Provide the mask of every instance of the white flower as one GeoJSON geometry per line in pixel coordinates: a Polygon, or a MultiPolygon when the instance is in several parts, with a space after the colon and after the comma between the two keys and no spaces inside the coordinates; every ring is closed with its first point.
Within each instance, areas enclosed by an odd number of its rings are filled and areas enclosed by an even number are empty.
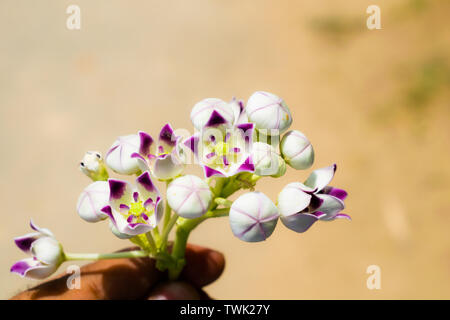
{"type": "Polygon", "coordinates": [[[272,233],[276,225],[279,216],[277,207],[275,205],[267,196],[259,192],[250,192],[241,196],[233,202],[229,212],[229,219],[231,228],[234,235],[243,241],[252,242],[256,242],[266,240],[272,233]]]}
{"type": "Polygon", "coordinates": [[[23,236],[15,238],[14,240],[17,246],[24,252],[32,255],[32,257],[21,260],[15,263],[11,268],[11,272],[19,274],[21,276],[36,279],[43,279],[53,274],[64,260],[64,255],[62,247],[58,241],[54,237],[50,230],[44,228],[40,228],[31,221],[30,222],[30,226],[35,232],[27,234],[23,236]]]}
{"type": "Polygon", "coordinates": [[[81,218],[89,222],[97,222],[104,219],[106,219],[108,216],[100,210],[109,203],[109,185],[107,181],[96,181],[85,188],[79,197],[77,205],[77,211],[81,218]]]}
{"type": "Polygon", "coordinates": [[[117,139],[113,144],[110,149],[107,153],[105,159],[107,166],[117,173],[122,174],[130,175],[138,173],[140,170],[139,164],[137,159],[131,157],[132,154],[138,152],[141,142],[140,136],[136,134],[131,135],[122,136],[117,139]]]}
{"type": "Polygon", "coordinates": [[[331,221],[342,218],[350,220],[350,216],[341,212],[345,208],[344,201],[347,196],[347,192],[343,189],[327,186],[334,176],[336,169],[336,165],[314,170],[304,183],[296,182],[286,185],[280,193],[278,197],[278,206],[283,224],[291,230],[301,233],[307,231],[313,224],[319,220],[326,221],[331,221]]]}
{"type": "Polygon", "coordinates": [[[164,125],[159,134],[158,139],[155,144],[154,139],[148,134],[142,131],[139,132],[140,140],[140,144],[139,149],[131,155],[134,158],[138,159],[140,167],[142,171],[150,171],[152,175],[161,180],[169,180],[181,174],[184,169],[184,164],[179,156],[180,153],[178,141],[181,137],[176,135],[170,124],[164,125]]]}
{"type": "Polygon", "coordinates": [[[314,151],[312,146],[310,142],[306,136],[301,132],[296,130],[292,130],[285,134],[282,139],[280,145],[280,149],[283,157],[286,162],[292,167],[298,170],[307,169],[313,164],[314,160],[314,151]]]}
{"type": "Polygon", "coordinates": [[[169,184],[167,191],[167,199],[170,206],[179,216],[186,218],[196,218],[201,216],[207,212],[212,200],[213,195],[207,183],[198,177],[193,175],[186,175],[176,179],[169,184]]]}
{"type": "Polygon", "coordinates": [[[249,99],[245,108],[249,121],[255,123],[257,129],[262,131],[267,130],[266,134],[271,134],[271,130],[277,130],[279,135],[288,129],[292,122],[292,117],[289,109],[285,102],[279,97],[271,93],[260,91],[253,94],[249,99]]]}
{"type": "Polygon", "coordinates": [[[148,232],[155,228],[161,219],[163,212],[163,203],[161,199],[159,191],[153,183],[148,172],[146,171],[136,178],[136,182],[135,186],[125,181],[113,179],[108,179],[110,193],[109,194],[109,204],[102,208],[102,212],[106,213],[114,227],[111,229],[115,235],[121,237],[120,234],[134,236],[148,232]]]}

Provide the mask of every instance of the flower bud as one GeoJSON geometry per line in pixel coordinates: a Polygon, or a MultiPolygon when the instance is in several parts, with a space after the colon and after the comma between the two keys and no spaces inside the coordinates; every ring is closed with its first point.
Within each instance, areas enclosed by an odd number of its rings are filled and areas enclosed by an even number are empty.
{"type": "Polygon", "coordinates": [[[281,156],[278,155],[278,168],[277,172],[273,175],[272,176],[272,177],[277,178],[283,176],[286,172],[286,164],[284,160],[281,156]]]}
{"type": "Polygon", "coordinates": [[[260,142],[254,142],[252,148],[252,157],[253,163],[255,167],[255,174],[262,176],[268,176],[277,174],[280,165],[279,162],[280,157],[279,156],[272,146],[268,144],[260,142]]]}
{"type": "Polygon", "coordinates": [[[253,94],[249,99],[245,108],[249,120],[255,124],[257,129],[270,129],[266,132],[273,134],[275,133],[271,129],[275,129],[278,135],[282,133],[288,129],[292,122],[292,117],[289,109],[285,102],[279,97],[268,92],[258,91],[253,94]]]}
{"type": "Polygon", "coordinates": [[[107,218],[107,215],[100,210],[109,203],[109,186],[108,182],[104,181],[96,181],[84,189],[80,196],[78,200],[77,207],[77,211],[81,218],[89,222],[97,222],[107,218]]]}
{"type": "Polygon", "coordinates": [[[108,152],[105,157],[105,161],[108,167],[112,169],[115,173],[130,175],[138,173],[140,170],[139,164],[137,159],[132,157],[132,154],[139,152],[141,141],[139,135],[135,134],[133,135],[121,136],[115,141],[108,152]]]}
{"type": "Polygon", "coordinates": [[[227,122],[231,124],[235,122],[235,117],[233,108],[229,104],[222,100],[217,98],[207,98],[195,104],[190,114],[191,120],[194,126],[197,130],[201,130],[208,122],[213,112],[215,111],[221,115],[225,120],[227,122]]]}
{"type": "Polygon", "coordinates": [[[93,151],[88,151],[85,155],[80,163],[80,170],[86,175],[94,181],[106,181],[108,178],[108,174],[107,170],[100,153],[93,151]]]}
{"type": "Polygon", "coordinates": [[[193,218],[198,218],[207,212],[211,203],[213,196],[208,184],[198,177],[193,175],[186,175],[173,180],[169,185],[167,191],[167,199],[170,206],[179,216],[190,219],[193,218]]]}
{"type": "Polygon", "coordinates": [[[52,237],[42,237],[34,242],[31,251],[34,257],[45,264],[58,266],[62,263],[63,259],[63,252],[62,248],[60,244],[57,240],[52,237]]]}
{"type": "Polygon", "coordinates": [[[314,160],[314,151],[312,146],[310,142],[306,136],[302,133],[296,130],[292,130],[284,135],[281,141],[280,148],[282,155],[284,159],[289,165],[295,169],[300,170],[309,168],[313,164],[314,160]]]}
{"type": "Polygon", "coordinates": [[[234,201],[230,208],[229,215],[230,226],[234,235],[243,241],[252,242],[257,242],[265,240],[272,234],[277,222],[279,216],[277,207],[275,205],[267,196],[260,192],[251,192],[240,196],[239,198],[234,201]]]}

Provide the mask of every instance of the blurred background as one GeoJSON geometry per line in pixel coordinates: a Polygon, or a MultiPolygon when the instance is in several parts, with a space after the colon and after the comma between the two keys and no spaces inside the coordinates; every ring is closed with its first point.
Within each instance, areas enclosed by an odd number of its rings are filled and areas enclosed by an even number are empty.
{"type": "MultiPolygon", "coordinates": [[[[444,0],[336,1],[240,1],[236,0],[148,1],[88,0],[52,1],[1,0],[0,5],[0,191],[2,207],[0,229],[0,298],[6,298],[36,283],[9,273],[10,264],[24,256],[13,244],[12,238],[29,232],[28,223],[31,216],[39,225],[51,228],[68,252],[109,252],[129,245],[111,235],[106,223],[89,224],[79,218],[75,209],[78,196],[89,181],[78,169],[79,161],[87,150],[106,152],[117,136],[136,132],[141,129],[156,135],[168,120],[174,127],[192,129],[188,113],[195,103],[206,97],[218,97],[227,100],[234,96],[247,100],[254,91],[265,90],[283,97],[291,109],[294,119],[292,127],[305,133],[313,143],[316,153],[315,169],[337,162],[338,168],[333,184],[349,190],[346,213],[352,216],[353,222],[318,223],[303,235],[292,232],[279,223],[272,237],[263,243],[247,244],[233,237],[226,219],[205,222],[192,234],[191,242],[218,249],[226,255],[227,264],[223,277],[206,289],[213,297],[231,299],[338,299],[450,298],[450,60],[450,25],[448,18],[450,3],[444,0]],[[72,3],[81,7],[81,30],[68,31],[66,9],[72,3]],[[366,8],[374,3],[381,7],[381,30],[368,30],[366,8]],[[368,265],[378,265],[381,269],[381,290],[369,290],[366,286],[368,265]]],[[[289,170],[283,178],[261,180],[257,188],[275,200],[282,187],[289,182],[305,180],[310,171],[289,170]]]]}

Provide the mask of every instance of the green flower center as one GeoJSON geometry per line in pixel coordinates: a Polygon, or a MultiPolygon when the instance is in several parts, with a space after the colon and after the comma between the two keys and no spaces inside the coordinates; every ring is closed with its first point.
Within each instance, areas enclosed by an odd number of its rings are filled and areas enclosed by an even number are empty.
{"type": "Polygon", "coordinates": [[[228,155],[230,151],[230,148],[229,143],[223,142],[218,142],[214,147],[214,151],[218,157],[219,156],[228,155]]]}

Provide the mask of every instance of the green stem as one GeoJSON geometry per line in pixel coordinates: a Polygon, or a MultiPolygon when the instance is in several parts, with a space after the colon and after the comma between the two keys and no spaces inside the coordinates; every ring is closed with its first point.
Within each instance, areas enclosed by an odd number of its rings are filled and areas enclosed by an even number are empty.
{"type": "Polygon", "coordinates": [[[150,248],[152,253],[156,253],[157,249],[157,247],[153,237],[152,236],[151,232],[148,232],[145,234],[149,243],[150,248]]]}
{"type": "Polygon", "coordinates": [[[130,251],[114,253],[101,254],[95,253],[65,253],[65,257],[67,261],[72,260],[97,260],[108,259],[131,258],[136,258],[149,257],[149,253],[143,250],[139,250],[135,251],[130,251]]]}
{"type": "Polygon", "coordinates": [[[226,208],[214,210],[217,205],[213,205],[213,209],[209,211],[203,216],[198,218],[192,219],[183,219],[181,223],[177,226],[175,239],[174,244],[172,250],[172,257],[175,262],[175,268],[169,268],[169,280],[176,280],[181,272],[185,264],[184,258],[188,239],[190,232],[194,229],[201,223],[206,220],[210,218],[227,216],[230,208],[226,208]]]}
{"type": "Polygon", "coordinates": [[[165,227],[163,231],[163,233],[161,237],[162,241],[161,242],[161,250],[163,250],[164,251],[167,245],[168,238],[169,234],[176,222],[179,216],[175,213],[174,213],[169,221],[165,227]]]}

